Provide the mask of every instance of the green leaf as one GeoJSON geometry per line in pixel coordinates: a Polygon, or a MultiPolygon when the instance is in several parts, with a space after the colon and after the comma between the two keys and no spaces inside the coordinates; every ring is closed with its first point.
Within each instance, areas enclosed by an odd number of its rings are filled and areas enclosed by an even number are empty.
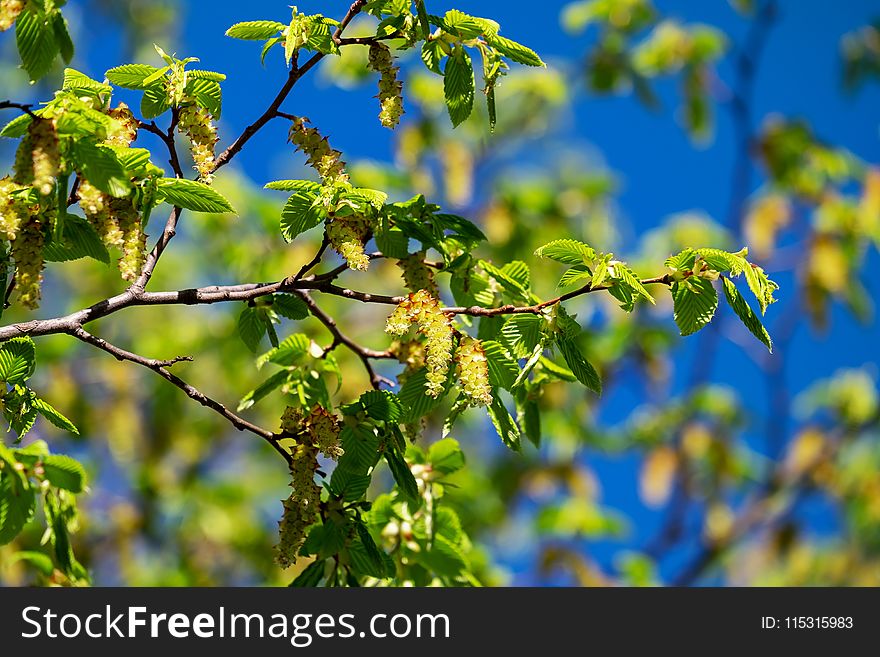
{"type": "Polygon", "coordinates": [[[590,265],[596,259],[596,253],[593,248],[582,242],[570,239],[560,239],[551,242],[537,249],[534,254],[535,256],[549,258],[564,264],[573,265],[590,265]]]}
{"type": "Polygon", "coordinates": [[[35,500],[34,491],[27,481],[22,486],[20,480],[0,470],[0,545],[5,545],[14,540],[32,517],[35,509],[35,500]]]}
{"type": "MultiPolygon", "coordinates": [[[[257,361],[258,368],[263,366],[267,361],[284,366],[292,366],[298,363],[299,360],[309,353],[311,341],[305,334],[292,334],[276,347],[262,355],[257,361]]],[[[258,316],[261,314],[259,310],[255,308],[251,308],[258,316]]],[[[252,321],[249,317],[246,322],[250,323],[252,321]]],[[[262,337],[260,334],[257,344],[262,337]]],[[[263,328],[265,332],[265,323],[263,323],[263,328]]]]}
{"type": "Polygon", "coordinates": [[[34,408],[50,422],[55,426],[79,436],[79,431],[73,423],[56,409],[47,402],[38,398],[33,398],[32,403],[34,408]]]}
{"type": "Polygon", "coordinates": [[[15,337],[0,344],[0,380],[10,385],[22,383],[32,376],[36,367],[36,356],[35,345],[31,337],[15,337]]]}
{"type": "Polygon", "coordinates": [[[187,71],[187,78],[190,80],[206,80],[216,82],[224,82],[228,77],[222,73],[211,71],[194,69],[187,71]]]}
{"type": "Polygon", "coordinates": [[[422,368],[413,374],[409,375],[397,395],[405,409],[405,413],[401,421],[405,423],[414,421],[426,416],[440,405],[444,397],[445,393],[436,398],[432,397],[426,393],[426,368],[422,368]]]}
{"type": "Polygon", "coordinates": [[[292,241],[300,234],[320,224],[324,218],[322,209],[315,207],[315,195],[305,192],[297,192],[290,197],[282,210],[280,224],[282,235],[288,242],[292,241]]]}
{"type": "Polygon", "coordinates": [[[623,262],[616,262],[611,269],[611,276],[620,284],[624,285],[643,298],[653,304],[656,302],[648,290],[644,287],[639,279],[632,270],[628,268],[623,262]]]}
{"type": "Polygon", "coordinates": [[[454,577],[468,569],[467,561],[459,548],[452,544],[449,540],[442,536],[435,536],[430,549],[420,554],[418,560],[431,571],[439,576],[454,577]]]}
{"type": "Polygon", "coordinates": [[[375,235],[375,239],[377,247],[386,257],[402,259],[406,258],[409,254],[409,239],[405,233],[396,227],[384,227],[381,224],[375,235]]]}
{"type": "Polygon", "coordinates": [[[744,256],[744,252],[738,253],[731,253],[720,249],[710,248],[701,248],[695,250],[712,269],[721,272],[729,272],[735,276],[743,272],[746,267],[749,267],[749,263],[744,256]]]}
{"type": "Polygon", "coordinates": [[[526,301],[529,300],[530,294],[527,288],[522,285],[521,280],[514,276],[512,276],[508,270],[499,268],[489,262],[481,259],[478,264],[487,274],[493,278],[508,292],[516,298],[526,301]]]}
{"type": "Polygon", "coordinates": [[[431,71],[439,75],[443,75],[440,64],[445,54],[440,40],[432,40],[423,42],[421,50],[421,58],[426,67],[431,71]]]}
{"type": "Polygon", "coordinates": [[[264,40],[275,36],[288,26],[276,21],[262,20],[257,21],[252,21],[240,22],[233,25],[226,31],[225,35],[232,38],[246,40],[264,40]]]}
{"type": "Polygon", "coordinates": [[[317,559],[310,564],[290,583],[289,587],[316,587],[320,582],[324,575],[326,567],[326,561],[322,559],[317,559]]]}
{"type": "Polygon", "coordinates": [[[574,340],[567,336],[559,335],[558,343],[561,352],[568,366],[580,382],[599,396],[602,391],[602,384],[599,376],[595,369],[584,357],[581,353],[574,340]]]}
{"type": "Polygon", "coordinates": [[[545,67],[546,65],[534,51],[527,47],[519,43],[496,34],[486,34],[484,37],[487,43],[509,59],[520,64],[537,67],[545,67]]]}
{"type": "Polygon", "coordinates": [[[59,44],[50,17],[25,8],[19,15],[15,25],[17,47],[23,66],[28,73],[31,81],[35,82],[47,74],[59,52],[59,44]]]}
{"type": "Polygon", "coordinates": [[[674,318],[683,336],[693,334],[711,321],[717,308],[718,302],[717,293],[710,280],[696,276],[691,276],[684,280],[673,283],[671,290],[674,306],[674,318]]]}
{"type": "Polygon", "coordinates": [[[733,282],[725,277],[721,277],[727,302],[748,330],[772,352],[772,341],[767,331],[760,320],[739,292],[733,282]]]}
{"type": "Polygon", "coordinates": [[[144,81],[161,69],[147,64],[126,64],[106,71],[105,76],[112,84],[123,88],[132,89],[143,89],[145,86],[144,81]]]}
{"type": "Polygon", "coordinates": [[[298,296],[291,294],[277,294],[273,296],[272,309],[280,315],[288,319],[295,320],[301,320],[306,318],[309,314],[309,308],[303,299],[298,296]]]}
{"type": "Polygon", "coordinates": [[[72,145],[73,155],[79,172],[95,187],[101,191],[118,198],[124,198],[131,192],[130,178],[116,156],[113,150],[106,146],[85,140],[77,140],[72,145]]]}
{"type": "Polygon", "coordinates": [[[371,390],[362,394],[359,400],[365,411],[369,417],[375,420],[390,422],[398,422],[404,412],[403,407],[397,396],[388,391],[380,390],[371,390]]]}
{"type": "Polygon", "coordinates": [[[482,342],[482,346],[487,359],[489,374],[489,382],[494,387],[498,387],[510,390],[516,380],[519,373],[519,367],[517,363],[500,342],[488,340],[482,342]]]}
{"type": "Polygon", "coordinates": [[[609,273],[607,256],[599,260],[594,267],[590,285],[593,288],[600,287],[606,279],[609,273]]]}
{"type": "Polygon", "coordinates": [[[46,457],[43,462],[45,477],[52,485],[73,493],[80,493],[84,490],[86,483],[86,474],[82,465],[70,457],[63,455],[54,454],[46,457]]]}
{"type": "Polygon", "coordinates": [[[251,407],[287,382],[290,374],[287,370],[282,370],[272,375],[253,390],[248,392],[240,401],[237,408],[238,413],[251,407]]]}
{"type": "Polygon", "coordinates": [[[228,200],[211,187],[198,181],[174,178],[160,178],[158,182],[160,194],[164,200],[172,205],[199,212],[218,213],[235,212],[228,200]]]}
{"type": "Polygon", "coordinates": [[[372,480],[371,474],[365,474],[360,470],[353,469],[345,464],[340,463],[334,470],[330,481],[330,485],[334,494],[343,497],[345,501],[351,502],[361,500],[366,493],[372,480]]]}
{"type": "Polygon", "coordinates": [[[383,554],[378,547],[369,532],[366,526],[363,522],[357,522],[356,524],[359,539],[364,549],[365,554],[370,562],[374,576],[382,577],[391,574],[386,572],[386,562],[383,554]]]}
{"type": "Polygon", "coordinates": [[[189,80],[186,88],[188,93],[195,99],[197,105],[208,111],[215,120],[221,118],[222,102],[222,92],[220,84],[217,81],[209,79],[198,78],[189,80]]]}
{"type": "Polygon", "coordinates": [[[521,438],[519,429],[511,416],[497,394],[493,391],[493,402],[487,407],[487,411],[495,429],[504,444],[514,451],[520,451],[521,447],[521,438]]]}
{"type": "Polygon", "coordinates": [[[457,440],[450,438],[445,438],[434,443],[430,446],[427,456],[427,460],[431,465],[434,471],[440,472],[444,474],[450,474],[461,469],[465,464],[465,456],[457,440]]]}
{"type": "Polygon", "coordinates": [[[263,188],[274,190],[296,192],[307,192],[315,195],[321,190],[321,185],[317,182],[305,180],[280,180],[267,183],[263,188]]]}
{"type": "Polygon", "coordinates": [[[108,94],[112,93],[112,86],[96,81],[78,70],[71,68],[65,68],[63,75],[63,84],[62,89],[72,91],[78,94],[85,92],[92,94],[108,94]]]}
{"type": "Polygon", "coordinates": [[[75,48],[70,35],[67,21],[60,12],[56,12],[53,16],[52,21],[52,27],[58,47],[60,53],[65,63],[69,63],[73,57],[75,48]]]}
{"type": "Polygon", "coordinates": [[[755,265],[749,264],[744,270],[745,277],[748,285],[758,301],[761,311],[761,315],[765,313],[768,306],[776,301],[773,296],[776,289],[778,289],[778,285],[770,279],[762,268],[755,265]]]}
{"type": "Polygon", "coordinates": [[[238,320],[238,332],[240,337],[245,344],[252,352],[256,352],[266,331],[266,327],[257,308],[248,306],[241,311],[238,320]]]}
{"type": "Polygon", "coordinates": [[[19,138],[27,134],[28,128],[33,119],[28,113],[22,113],[22,114],[13,119],[6,124],[0,132],[0,137],[13,138],[19,138]]]}
{"type": "Polygon", "coordinates": [[[395,449],[386,449],[384,455],[398,488],[409,501],[417,504],[420,500],[417,483],[408,466],[401,455],[395,449]]]}
{"type": "Polygon", "coordinates": [[[471,59],[466,50],[459,45],[447,59],[444,74],[444,93],[449,116],[454,127],[460,125],[472,113],[475,91],[475,84],[474,73],[471,59]]]}
{"type": "Polygon", "coordinates": [[[501,330],[501,334],[516,358],[527,358],[531,355],[541,339],[541,330],[545,323],[544,319],[532,314],[514,314],[508,318],[501,330]]]}
{"type": "Polygon", "coordinates": [[[12,564],[19,561],[23,561],[29,564],[39,571],[43,576],[48,577],[54,573],[54,565],[51,558],[44,553],[35,551],[19,551],[12,554],[8,562],[12,564]]]}
{"type": "Polygon", "coordinates": [[[375,466],[379,457],[378,449],[380,440],[369,425],[360,425],[353,427],[346,424],[342,428],[340,435],[344,453],[340,460],[340,467],[346,467],[351,470],[360,473],[365,473],[375,466]]]}
{"type": "Polygon", "coordinates": [[[166,87],[162,81],[144,86],[141,102],[141,112],[144,119],[153,119],[167,112],[171,107],[166,87]]]}
{"type": "Polygon", "coordinates": [[[575,265],[564,272],[557,285],[560,289],[576,285],[582,285],[591,280],[593,275],[591,270],[585,265],[575,265]]]}
{"type": "Polygon", "coordinates": [[[104,263],[110,263],[110,257],[106,247],[89,222],[79,216],[67,214],[63,226],[63,235],[61,241],[55,240],[45,246],[43,251],[44,259],[51,262],[61,262],[74,260],[86,257],[90,257],[104,263]]]}

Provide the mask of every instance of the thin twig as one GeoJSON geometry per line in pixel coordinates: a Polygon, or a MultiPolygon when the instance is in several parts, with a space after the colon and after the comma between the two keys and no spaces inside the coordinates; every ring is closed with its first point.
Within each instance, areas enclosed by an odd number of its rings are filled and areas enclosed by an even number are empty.
{"type": "Polygon", "coordinates": [[[295,292],[308,306],[312,314],[326,327],[333,337],[333,342],[327,350],[333,349],[336,345],[341,344],[348,348],[359,357],[370,379],[371,385],[376,389],[380,389],[383,383],[394,387],[394,382],[376,373],[369,359],[393,358],[394,356],[387,351],[377,351],[365,348],[355,342],[340,331],[334,319],[321,309],[308,292],[302,291],[295,292]]]}
{"type": "Polygon", "coordinates": [[[76,327],[68,333],[78,339],[110,354],[120,361],[128,361],[142,366],[155,372],[174,385],[179,388],[191,398],[207,408],[213,410],[225,418],[237,429],[243,431],[248,431],[262,438],[267,442],[290,464],[291,457],[287,450],[279,443],[279,437],[275,434],[256,425],[235,414],[219,402],[207,396],[193,386],[169,371],[169,367],[177,363],[185,361],[192,361],[192,357],[186,356],[165,360],[149,359],[116,346],[103,339],[93,335],[81,327],[76,327]]]}

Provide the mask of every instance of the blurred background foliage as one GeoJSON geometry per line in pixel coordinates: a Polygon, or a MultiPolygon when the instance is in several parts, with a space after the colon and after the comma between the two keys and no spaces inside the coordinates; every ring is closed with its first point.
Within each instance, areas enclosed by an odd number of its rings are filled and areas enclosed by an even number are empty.
{"type": "MultiPolygon", "coordinates": [[[[576,584],[880,585],[880,422],[875,345],[858,339],[877,334],[873,310],[880,220],[876,87],[880,73],[880,32],[862,3],[853,3],[851,31],[824,36],[836,42],[838,86],[814,90],[815,102],[844,93],[875,126],[857,142],[839,143],[810,126],[809,116],[775,114],[755,94],[773,32],[804,10],[798,2],[712,0],[717,25],[692,20],[680,3],[643,0],[588,0],[541,5],[554,29],[548,69],[512,70],[498,88],[499,118],[492,136],[480,111],[453,132],[447,119],[441,83],[410,54],[402,56],[406,116],[390,142],[370,125],[374,104],[322,116],[322,104],[370,97],[374,90],[364,48],[350,47],[321,65],[311,86],[298,89],[292,103],[329,135],[340,130],[354,184],[383,189],[402,200],[418,193],[476,221],[490,239],[480,253],[497,260],[524,259],[550,238],[571,236],[626,258],[644,277],[663,273],[658,266],[668,255],[693,244],[735,249],[743,247],[784,286],[768,317],[775,353],[768,357],[730,317],[689,339],[678,338],[667,306],[622,313],[611,299],[581,298],[570,306],[585,327],[580,346],[604,377],[606,392],[600,400],[564,383],[545,387],[541,448],[508,453],[482,418],[466,416],[455,429],[470,466],[455,474],[446,494],[476,545],[470,557],[483,584],[576,584]],[[619,199],[623,187],[638,196],[640,182],[612,169],[590,136],[628,126],[585,121],[579,107],[612,102],[643,105],[657,131],[684,131],[693,149],[727,139],[729,156],[704,159],[713,172],[714,218],[681,191],[677,213],[633,219],[619,199]],[[804,376],[798,362],[819,350],[834,365],[804,376]],[[836,332],[858,321],[863,329],[836,332]]],[[[265,443],[234,430],[159,378],[63,336],[39,338],[37,389],[78,424],[82,437],[72,438],[42,423],[33,434],[88,464],[92,489],[83,499],[75,552],[102,585],[200,585],[287,584],[295,573],[281,571],[270,557],[289,476],[265,443]]],[[[215,184],[242,216],[188,217],[150,285],[157,290],[280,278],[309,260],[320,238],[313,233],[285,246],[276,229],[281,200],[263,191],[261,169],[247,165],[224,171],[215,184]]],[[[177,53],[198,55],[220,72],[246,54],[241,70],[259,71],[256,55],[200,27],[205,3],[168,0],[71,1],[65,9],[80,50],[73,65],[92,74],[127,61],[152,61],[152,43],[173,44],[177,53]]],[[[132,308],[98,323],[98,334],[135,352],[157,357],[191,354],[197,361],[177,366],[194,385],[230,405],[260,382],[253,355],[236,336],[237,307],[219,306],[132,308]]],[[[80,261],[48,268],[42,316],[71,311],[122,290],[115,268],[80,261]]],[[[273,94],[283,72],[228,87],[221,136],[226,144],[273,94]]],[[[331,298],[325,306],[358,342],[382,349],[385,309],[331,298]]],[[[2,96],[24,103],[49,97],[59,74],[30,89],[17,64],[11,38],[0,38],[2,96]]],[[[290,178],[309,177],[301,158],[278,134],[252,143],[249,163],[261,159],[290,178]]],[[[16,585],[47,581],[10,555],[39,547],[37,526],[0,551],[0,583],[16,585]]],[[[225,22],[284,16],[284,4],[218,2],[210,7],[225,22]]],[[[528,19],[512,20],[518,5],[491,2],[461,9],[499,19],[510,36],[531,44],[528,19]]],[[[352,355],[339,353],[345,381],[334,400],[348,402],[369,386],[352,355]]],[[[277,395],[246,412],[255,423],[276,428],[285,401],[277,395]]],[[[397,268],[376,262],[371,291],[396,294],[402,289],[397,268]]],[[[314,319],[281,324],[279,334],[306,332],[322,344],[329,336],[314,319]]],[[[532,287],[550,298],[558,271],[534,267],[532,287]]],[[[441,435],[442,411],[425,433],[429,442],[441,435]]],[[[633,140],[630,148],[655,158],[654,145],[633,140]]],[[[345,13],[342,2],[313,7],[330,15],[345,13]]],[[[136,143],[162,152],[149,134],[136,143]]],[[[27,319],[12,308],[3,323],[27,319]]],[[[7,142],[0,153],[7,164],[13,155],[7,142]]],[[[656,166],[677,167],[673,154],[656,166]]]]}

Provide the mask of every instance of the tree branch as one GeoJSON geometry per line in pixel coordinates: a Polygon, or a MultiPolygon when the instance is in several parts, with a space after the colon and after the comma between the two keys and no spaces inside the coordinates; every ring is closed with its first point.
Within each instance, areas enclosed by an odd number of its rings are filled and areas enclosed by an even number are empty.
{"type": "Polygon", "coordinates": [[[307,292],[299,290],[295,293],[307,304],[311,312],[330,332],[334,340],[330,350],[339,344],[344,345],[359,357],[370,379],[371,385],[376,389],[380,389],[382,382],[392,387],[394,382],[376,373],[369,359],[395,358],[389,351],[377,351],[363,347],[355,342],[340,331],[334,319],[324,312],[307,292]]]}
{"type": "Polygon", "coordinates": [[[118,347],[101,338],[91,334],[81,327],[76,327],[69,331],[69,334],[85,343],[89,344],[112,355],[118,360],[132,362],[152,370],[180,389],[192,399],[223,416],[237,429],[241,431],[248,431],[262,438],[267,442],[290,464],[291,456],[279,442],[279,437],[275,434],[256,425],[235,414],[219,402],[207,396],[168,370],[170,366],[183,361],[192,361],[192,357],[186,356],[165,360],[149,359],[118,347]]]}
{"type": "MultiPolygon", "coordinates": [[[[217,170],[226,165],[261,128],[272,119],[279,116],[278,111],[297,82],[324,57],[324,53],[316,53],[303,66],[293,65],[286,81],[267,109],[253,123],[246,127],[240,136],[225,150],[217,157],[213,171],[217,170]]],[[[338,44],[343,31],[366,4],[366,0],[356,0],[351,6],[334,33],[333,38],[338,44]]]]}
{"type": "Polygon", "coordinates": [[[31,118],[36,119],[37,117],[35,113],[32,110],[33,104],[26,104],[18,103],[7,100],[4,101],[0,101],[0,110],[5,109],[17,109],[24,113],[28,114],[31,118]]]}

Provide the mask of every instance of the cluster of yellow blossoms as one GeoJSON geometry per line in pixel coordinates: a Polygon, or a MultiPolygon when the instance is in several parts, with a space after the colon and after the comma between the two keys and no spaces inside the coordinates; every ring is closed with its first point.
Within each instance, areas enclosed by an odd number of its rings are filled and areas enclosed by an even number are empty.
{"type": "Polygon", "coordinates": [[[327,222],[326,227],[327,236],[335,251],[343,257],[351,269],[366,271],[369,265],[369,258],[365,252],[364,245],[369,236],[372,226],[368,217],[358,214],[342,217],[335,217],[327,222]]]}
{"type": "Polygon", "coordinates": [[[462,336],[455,354],[456,368],[456,374],[462,390],[471,405],[490,405],[493,399],[489,381],[488,362],[481,342],[468,336],[462,336]]]}
{"type": "Polygon", "coordinates": [[[56,180],[61,168],[59,144],[55,123],[52,119],[36,118],[29,125],[27,134],[22,138],[15,156],[13,179],[5,178],[0,182],[0,229],[3,237],[11,242],[16,271],[15,285],[22,305],[32,309],[38,307],[41,296],[42,271],[44,264],[43,250],[44,240],[44,229],[53,222],[55,210],[54,199],[56,180]],[[45,208],[41,202],[31,203],[28,198],[30,187],[45,199],[45,208]]]}
{"type": "Polygon", "coordinates": [[[24,8],[25,4],[25,0],[0,0],[0,31],[5,31],[12,27],[18,16],[24,8]]]}
{"type": "Polygon", "coordinates": [[[307,416],[299,409],[288,407],[281,418],[282,435],[295,437],[297,441],[291,452],[291,495],[283,501],[284,511],[279,526],[280,541],[275,548],[276,560],[283,569],[295,563],[298,552],[305,539],[308,528],[319,519],[321,488],[315,481],[319,452],[330,458],[338,459],[342,452],[339,438],[340,428],[336,417],[317,404],[307,416]]]}
{"type": "MultiPolygon", "coordinates": [[[[80,206],[87,219],[108,248],[118,248],[122,250],[122,256],[118,262],[118,268],[123,279],[130,282],[136,279],[143,267],[145,256],[147,235],[144,231],[140,215],[130,198],[116,198],[100,191],[86,179],[81,178],[77,191],[80,206]]],[[[107,114],[118,121],[119,129],[105,139],[105,144],[121,147],[128,147],[137,136],[137,121],[131,111],[124,103],[120,103],[116,108],[108,110],[107,114]]]]}
{"type": "Polygon", "coordinates": [[[425,290],[435,297],[439,297],[439,293],[437,285],[435,281],[432,269],[424,263],[425,252],[418,252],[398,261],[397,266],[401,269],[405,287],[411,291],[425,290]]]}
{"type": "Polygon", "coordinates": [[[402,94],[402,82],[398,80],[397,75],[399,68],[393,64],[393,60],[390,49],[384,44],[375,42],[370,45],[368,62],[370,69],[380,74],[378,98],[380,102],[380,108],[379,119],[382,125],[393,130],[398,124],[403,113],[402,94]]]}
{"type": "Polygon", "coordinates": [[[178,131],[186,135],[190,143],[190,150],[194,163],[194,168],[198,171],[199,179],[207,184],[212,183],[215,160],[215,145],[218,140],[217,131],[211,114],[204,108],[199,106],[194,100],[185,98],[184,103],[179,109],[178,131]]]}
{"type": "Polygon", "coordinates": [[[322,136],[317,129],[306,125],[308,119],[297,117],[293,120],[289,133],[289,141],[293,144],[307,156],[307,163],[317,171],[325,185],[331,186],[348,182],[348,176],[345,172],[345,164],[341,159],[341,152],[330,147],[327,137],[322,136]]]}
{"type": "Polygon", "coordinates": [[[398,305],[387,320],[386,332],[395,335],[404,335],[412,324],[417,324],[419,332],[425,337],[425,361],[427,368],[426,393],[434,398],[438,397],[444,389],[452,356],[453,338],[454,333],[450,318],[443,312],[438,300],[425,289],[411,294],[398,305]]]}

